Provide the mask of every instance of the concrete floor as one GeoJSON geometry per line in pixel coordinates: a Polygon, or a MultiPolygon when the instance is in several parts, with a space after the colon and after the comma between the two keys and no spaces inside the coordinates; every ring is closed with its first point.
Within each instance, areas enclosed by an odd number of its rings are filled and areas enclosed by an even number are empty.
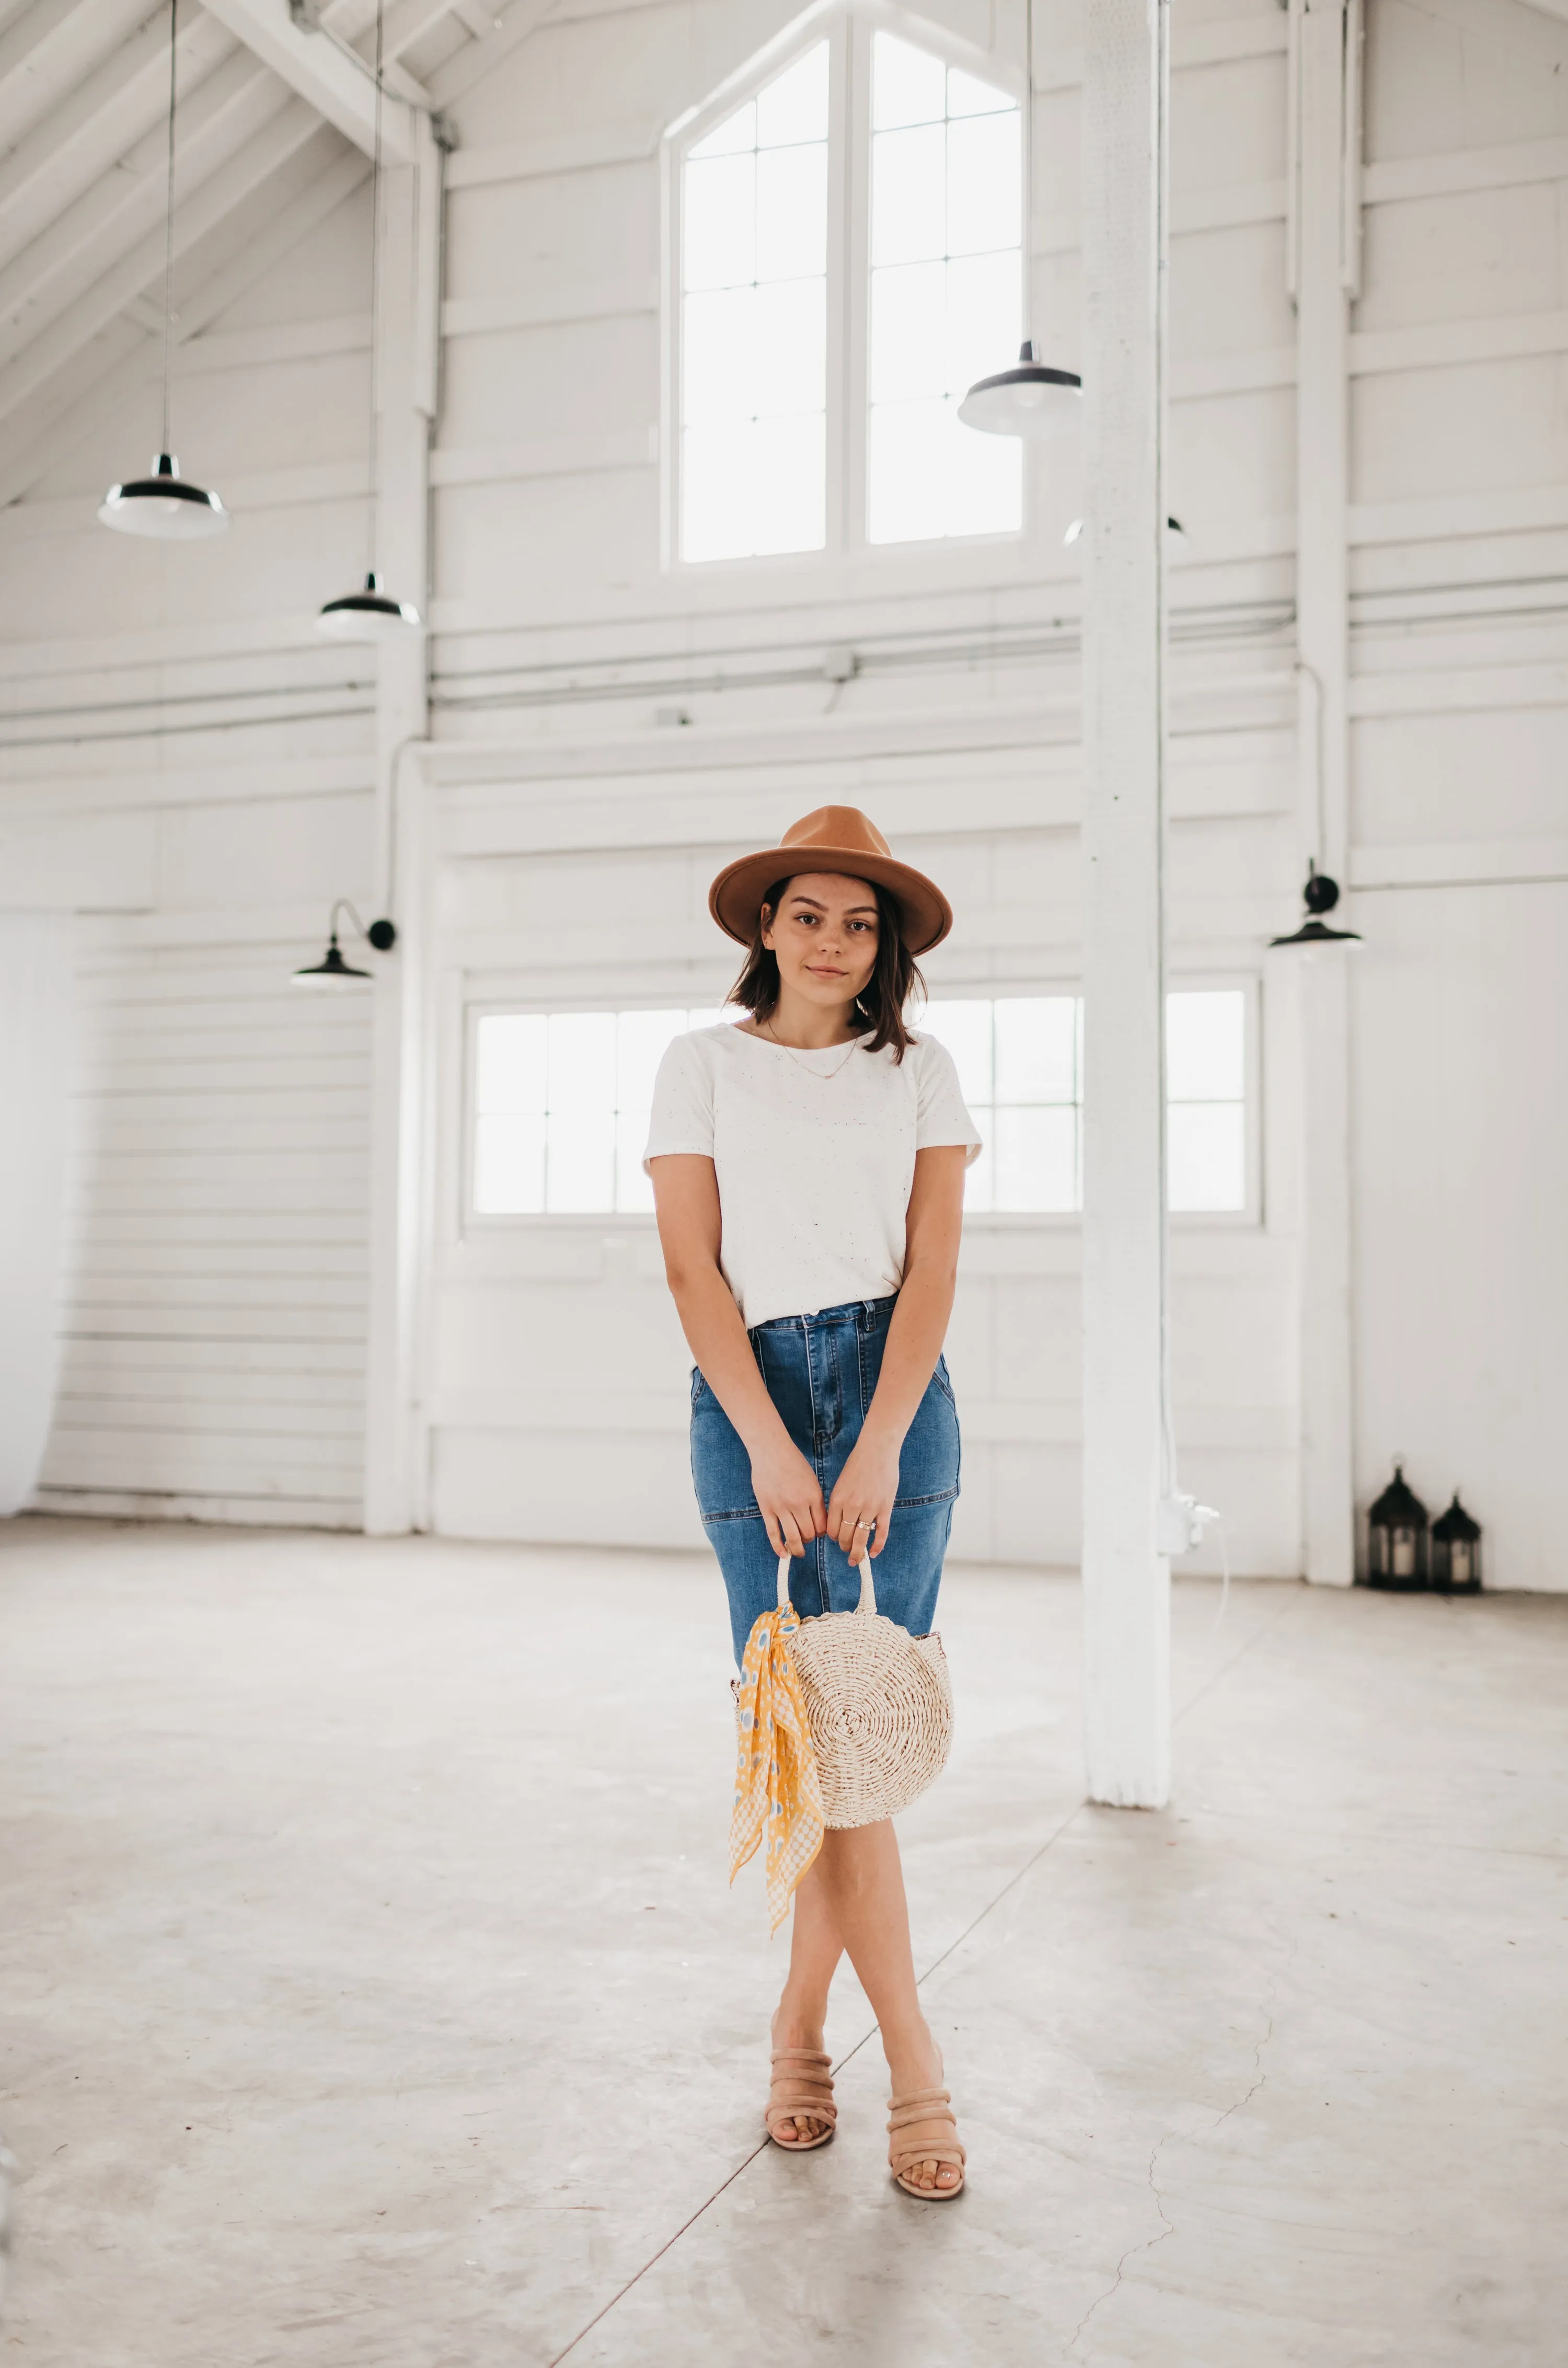
{"type": "Polygon", "coordinates": [[[961,1718],[949,1773],[903,1823],[918,1952],[971,2150],[971,2192],[951,2208],[906,2203],[884,2178],[883,2072],[864,2001],[846,1979],[829,2038],[844,2065],[839,2142],[803,2160],[757,2146],[767,2011],[781,1972],[755,1870],[725,1892],[731,1741],[719,1581],[699,1559],[25,1520],[0,1528],[6,2136],[18,2163],[17,2260],[0,2362],[47,2368],[730,2368],[821,2359],[863,2368],[1558,2368],[1564,2358],[1564,1702],[1568,1600],[1403,1600],[1259,1585],[1176,1588],[1178,1794],[1165,1816],[1095,1812],[1080,1803],[1074,1585],[1041,1575],[950,1571],[942,1611],[961,1718]]]}

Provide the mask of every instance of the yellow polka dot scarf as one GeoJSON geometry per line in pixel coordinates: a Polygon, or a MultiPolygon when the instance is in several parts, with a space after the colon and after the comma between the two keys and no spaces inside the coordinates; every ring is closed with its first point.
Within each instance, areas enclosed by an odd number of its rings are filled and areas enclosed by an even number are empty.
{"type": "Polygon", "coordinates": [[[825,1819],[805,1706],[788,1642],[801,1622],[787,1599],[780,1607],[757,1618],[746,1645],[737,1701],[738,1748],[736,1784],[730,1838],[730,1882],[756,1852],[766,1833],[766,1884],[771,1930],[777,1930],[788,1912],[791,1895],[821,1850],[825,1819]]]}

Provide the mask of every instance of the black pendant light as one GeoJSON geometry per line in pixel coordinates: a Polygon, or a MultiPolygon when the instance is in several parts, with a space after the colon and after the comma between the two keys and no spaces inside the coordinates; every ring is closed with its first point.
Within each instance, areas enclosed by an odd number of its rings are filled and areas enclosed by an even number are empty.
{"type": "Polygon", "coordinates": [[[1314,864],[1310,864],[1303,897],[1309,917],[1291,934],[1272,938],[1270,947],[1312,947],[1339,944],[1349,945],[1362,942],[1359,933],[1335,928],[1327,925],[1321,916],[1335,910],[1341,894],[1336,881],[1317,871],[1314,864]]]}
{"type": "Polygon", "coordinates": [[[1021,344],[1017,364],[972,384],[959,406],[957,416],[961,423],[979,431],[1038,441],[1050,440],[1077,419],[1082,383],[1080,375],[1040,363],[1032,338],[1021,344]]]}
{"type": "Polygon", "coordinates": [[[377,951],[388,951],[395,945],[397,931],[391,919],[380,918],[365,926],[348,899],[335,900],[329,919],[329,945],[321,962],[301,968],[292,973],[292,985],[302,989],[321,991],[350,991],[373,982],[374,973],[350,964],[342,954],[338,935],[338,916],[346,913],[361,937],[377,951]]]}
{"type": "Polygon", "coordinates": [[[218,495],[181,478],[177,461],[171,450],[170,403],[172,367],[175,183],[176,149],[177,0],[170,0],[163,404],[161,446],[148,476],[112,485],[97,512],[100,522],[117,530],[152,539],[191,540],[213,535],[226,528],[230,518],[218,495]]]}
{"type": "Polygon", "coordinates": [[[369,443],[369,564],[363,587],[326,602],[317,616],[317,630],[334,639],[359,642],[379,642],[396,639],[423,629],[418,608],[387,593],[375,568],[379,527],[378,482],[379,445],[378,386],[379,357],[380,238],[381,191],[381,131],[384,0],[376,0],[374,75],[375,84],[372,195],[369,443]]]}
{"type": "MultiPolygon", "coordinates": [[[[1032,337],[1025,337],[1016,364],[973,383],[958,407],[957,417],[967,427],[983,432],[1037,441],[1050,440],[1074,423],[1078,417],[1082,383],[1079,374],[1044,365],[1038,357],[1032,337]]],[[[1025,168],[1024,273],[1027,308],[1032,312],[1032,208],[1033,0],[1028,0],[1026,14],[1026,97],[1020,119],[1025,168]]]]}

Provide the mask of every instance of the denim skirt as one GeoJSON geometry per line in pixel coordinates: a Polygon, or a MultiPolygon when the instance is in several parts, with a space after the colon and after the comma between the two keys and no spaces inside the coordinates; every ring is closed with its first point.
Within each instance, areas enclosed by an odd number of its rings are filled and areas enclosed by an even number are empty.
{"type": "MultiPolygon", "coordinates": [[[[794,1443],[814,1468],[825,1504],[860,1432],[879,1378],[895,1296],[766,1322],[747,1333],[768,1394],[794,1443]]],[[[916,1636],[931,1633],[960,1474],[960,1426],[945,1360],[939,1360],[901,1449],[898,1493],[885,1548],[870,1564],[879,1611],[916,1636]]],[[[737,1667],[756,1620],[777,1604],[777,1562],[752,1490],[749,1454],[716,1397],[695,1369],[691,1380],[691,1457],[696,1497],[727,1588],[737,1667]]],[[[805,1555],[791,1562],[791,1599],[801,1618],[857,1608],[861,1578],[837,1543],[824,1536],[808,1543],[805,1555]]]]}

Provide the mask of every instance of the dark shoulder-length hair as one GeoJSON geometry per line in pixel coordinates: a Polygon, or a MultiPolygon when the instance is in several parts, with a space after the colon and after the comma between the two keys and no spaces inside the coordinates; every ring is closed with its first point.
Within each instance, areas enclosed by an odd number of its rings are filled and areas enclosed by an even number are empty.
{"type": "MultiPolygon", "coordinates": [[[[873,1032],[866,1050],[875,1053],[892,1045],[898,1063],[913,1041],[904,1016],[911,997],[925,998],[925,980],[903,937],[902,915],[892,895],[878,883],[870,882],[878,908],[880,939],[872,976],[855,1005],[856,1016],[873,1032]]],[[[746,960],[726,1000],[745,1008],[759,1023],[771,1019],[779,1001],[780,981],[777,955],[763,944],[764,911],[775,921],[793,875],[785,875],[769,887],[762,902],[746,960]]]]}

